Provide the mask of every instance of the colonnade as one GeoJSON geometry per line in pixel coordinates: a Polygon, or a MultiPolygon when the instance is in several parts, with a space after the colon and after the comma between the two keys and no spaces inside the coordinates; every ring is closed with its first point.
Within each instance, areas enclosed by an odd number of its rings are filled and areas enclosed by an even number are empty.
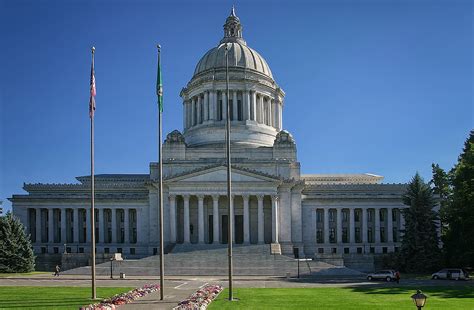
{"type": "MultiPolygon", "coordinates": [[[[29,225],[29,231],[32,237],[32,241],[37,244],[46,243],[70,244],[87,243],[91,242],[91,208],[28,208],[29,225]]],[[[96,242],[100,244],[115,243],[137,243],[137,226],[140,225],[137,215],[137,209],[133,208],[96,208],[95,212],[96,242]]]]}
{"type": "MultiPolygon", "coordinates": [[[[222,237],[223,231],[221,215],[227,215],[233,222],[235,217],[234,203],[236,198],[240,196],[243,202],[243,208],[242,212],[243,218],[243,244],[249,244],[251,240],[250,217],[250,208],[249,203],[251,195],[233,195],[231,201],[231,216],[228,216],[227,207],[219,206],[219,194],[211,194],[205,195],[199,194],[195,195],[187,194],[169,194],[170,218],[170,242],[175,244],[178,240],[178,233],[182,233],[182,243],[191,243],[191,229],[195,229],[190,222],[190,200],[194,195],[197,199],[197,243],[205,243],[205,232],[212,229],[213,233],[212,240],[208,240],[209,243],[217,244],[222,242],[226,243],[222,237]],[[209,197],[212,201],[212,208],[209,208],[207,214],[212,216],[212,222],[205,226],[204,209],[204,203],[205,197],[209,197]],[[177,198],[182,199],[183,208],[182,223],[178,223],[177,198]],[[179,226],[182,230],[181,232],[177,231],[179,226]]],[[[278,244],[279,224],[278,216],[279,202],[279,197],[276,195],[270,195],[260,194],[255,196],[257,200],[257,236],[253,238],[258,243],[265,243],[264,220],[264,200],[267,196],[271,198],[271,230],[272,228],[271,241],[278,244]]],[[[232,237],[234,243],[236,235],[239,233],[235,228],[235,223],[233,223],[234,233],[232,237]]]]}
{"type": "MultiPolygon", "coordinates": [[[[278,129],[278,131],[282,129],[282,104],[270,97],[261,93],[250,90],[229,90],[230,111],[230,116],[232,121],[240,121],[244,122],[248,120],[274,127],[278,129]]],[[[194,96],[183,102],[183,127],[186,129],[212,121],[221,121],[226,119],[226,90],[219,91],[209,90],[194,96]]]]}
{"type": "Polygon", "coordinates": [[[316,232],[315,236],[317,244],[345,244],[343,243],[352,244],[358,243],[363,244],[379,244],[384,243],[391,244],[395,242],[399,242],[401,235],[400,230],[404,230],[404,219],[399,208],[383,207],[378,208],[342,207],[334,208],[318,208],[314,209],[315,225],[316,232]]]}

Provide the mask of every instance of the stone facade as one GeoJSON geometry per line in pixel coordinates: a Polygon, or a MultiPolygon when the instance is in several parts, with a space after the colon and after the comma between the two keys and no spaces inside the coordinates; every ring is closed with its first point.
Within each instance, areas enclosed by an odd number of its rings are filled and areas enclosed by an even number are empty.
{"type": "MultiPolygon", "coordinates": [[[[283,254],[292,255],[295,247],[303,255],[329,259],[334,256],[392,252],[400,245],[400,231],[405,226],[400,211],[404,206],[401,200],[405,185],[381,184],[382,177],[368,174],[348,175],[301,175],[294,137],[283,128],[282,117],[285,93],[276,83],[266,61],[243,40],[241,22],[233,10],[224,27],[224,37],[217,46],[208,51],[199,62],[192,78],[180,94],[183,101],[183,132],[175,130],[168,134],[163,144],[164,214],[164,240],[167,247],[180,243],[216,244],[228,242],[227,225],[232,219],[234,227],[233,242],[245,245],[279,243],[283,254]],[[224,108],[227,101],[225,65],[226,59],[225,49],[228,45],[231,132],[232,176],[233,192],[231,214],[227,213],[225,151],[225,125],[227,116],[224,108]]],[[[149,174],[137,175],[110,174],[96,176],[96,239],[98,253],[121,252],[128,256],[141,257],[156,254],[159,246],[158,191],[158,164],[151,162],[149,174]]],[[[27,195],[15,195],[11,198],[14,214],[21,219],[31,237],[36,253],[90,253],[90,177],[77,177],[79,184],[24,184],[27,195]]]]}

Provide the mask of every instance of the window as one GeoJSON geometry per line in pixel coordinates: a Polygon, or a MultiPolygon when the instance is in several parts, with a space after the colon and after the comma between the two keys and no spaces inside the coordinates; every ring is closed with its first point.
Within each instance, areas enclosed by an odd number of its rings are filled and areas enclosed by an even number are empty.
{"type": "Polygon", "coordinates": [[[383,210],[379,210],[380,217],[380,221],[382,222],[385,221],[385,211],[383,210]]]}
{"type": "Polygon", "coordinates": [[[130,253],[131,255],[135,255],[135,248],[130,248],[130,253]]]}
{"type": "Polygon", "coordinates": [[[383,247],[382,250],[382,251],[385,255],[388,251],[387,247],[383,247]]]}
{"type": "Polygon", "coordinates": [[[238,119],[239,121],[243,120],[242,111],[242,102],[241,100],[237,100],[237,105],[238,115],[238,119]]]}
{"type": "Polygon", "coordinates": [[[71,253],[71,247],[66,247],[66,253],[71,253]]]}
{"type": "Polygon", "coordinates": [[[336,241],[336,237],[335,230],[336,229],[332,228],[330,230],[330,241],[331,243],[335,243],[336,241]]]}
{"type": "Polygon", "coordinates": [[[321,229],[317,229],[317,243],[323,243],[323,238],[322,231],[321,229]]]}
{"type": "Polygon", "coordinates": [[[119,212],[120,216],[120,222],[124,222],[124,217],[125,211],[123,210],[119,212]]]}
{"type": "Polygon", "coordinates": [[[220,120],[218,121],[222,120],[222,102],[221,98],[218,102],[217,109],[217,120],[220,120]]]}
{"type": "Polygon", "coordinates": [[[46,254],[47,252],[47,248],[45,247],[41,247],[41,252],[42,254],[46,254]]]}
{"type": "Polygon", "coordinates": [[[343,227],[342,232],[342,242],[347,243],[348,241],[348,231],[346,227],[343,227]]]}
{"type": "Polygon", "coordinates": [[[398,242],[398,231],[397,227],[393,227],[393,242],[398,242]]]}
{"type": "Polygon", "coordinates": [[[316,211],[317,222],[320,223],[322,222],[322,212],[318,210],[319,211],[316,211]]]}
{"type": "Polygon", "coordinates": [[[153,248],[153,255],[157,255],[158,251],[157,248],[153,248]]]}
{"type": "Polygon", "coordinates": [[[343,211],[342,212],[342,218],[343,222],[347,222],[348,220],[348,213],[350,213],[346,210],[345,210],[343,211]]]}
{"type": "Polygon", "coordinates": [[[335,216],[335,211],[333,210],[329,210],[329,220],[330,222],[334,222],[335,216]]]}
{"type": "Polygon", "coordinates": [[[54,247],[53,250],[54,254],[58,254],[59,252],[59,251],[58,247],[54,247]]]}
{"type": "Polygon", "coordinates": [[[344,248],[344,254],[349,254],[349,248],[344,248]]]}
{"type": "Polygon", "coordinates": [[[392,209],[392,221],[395,222],[397,221],[397,211],[396,209],[392,209]]]}
{"type": "Polygon", "coordinates": [[[368,242],[371,243],[373,242],[373,239],[372,228],[368,228],[367,232],[368,238],[368,242]]]}
{"type": "Polygon", "coordinates": [[[124,241],[125,232],[124,228],[121,228],[120,235],[120,242],[123,243],[124,241]]]}
{"type": "Polygon", "coordinates": [[[373,254],[375,253],[375,248],[374,247],[370,247],[370,253],[373,254]]]}
{"type": "Polygon", "coordinates": [[[367,210],[367,212],[368,222],[372,222],[373,220],[372,211],[374,210],[367,210]]]}
{"type": "Polygon", "coordinates": [[[84,253],[84,248],[82,247],[79,248],[79,253],[84,253]]]}
{"type": "Polygon", "coordinates": [[[105,254],[109,254],[110,251],[109,248],[104,248],[104,252],[105,254]]]}
{"type": "Polygon", "coordinates": [[[362,242],[361,241],[361,231],[359,227],[356,227],[355,230],[355,241],[358,243],[362,242]]]}
{"type": "Polygon", "coordinates": [[[355,218],[355,222],[360,222],[361,212],[361,211],[362,210],[358,209],[354,211],[355,218]]]}
{"type": "Polygon", "coordinates": [[[117,248],[117,253],[122,253],[122,248],[117,248]]]}
{"type": "Polygon", "coordinates": [[[337,252],[337,248],[332,248],[332,254],[336,254],[337,252]]]}
{"type": "Polygon", "coordinates": [[[386,242],[385,235],[385,229],[386,228],[382,227],[380,229],[380,236],[381,242],[386,242]]]}
{"type": "Polygon", "coordinates": [[[132,238],[131,242],[133,243],[136,243],[137,241],[137,229],[135,228],[133,228],[132,233],[132,238]]]}

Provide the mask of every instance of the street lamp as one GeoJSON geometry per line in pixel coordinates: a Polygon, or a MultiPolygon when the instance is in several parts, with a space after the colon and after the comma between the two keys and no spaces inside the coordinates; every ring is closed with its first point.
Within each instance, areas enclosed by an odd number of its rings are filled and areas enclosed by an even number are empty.
{"type": "Polygon", "coordinates": [[[418,310],[421,310],[422,306],[423,308],[426,302],[427,296],[423,294],[421,290],[417,290],[417,293],[411,296],[412,299],[416,306],[417,306],[418,310]]]}

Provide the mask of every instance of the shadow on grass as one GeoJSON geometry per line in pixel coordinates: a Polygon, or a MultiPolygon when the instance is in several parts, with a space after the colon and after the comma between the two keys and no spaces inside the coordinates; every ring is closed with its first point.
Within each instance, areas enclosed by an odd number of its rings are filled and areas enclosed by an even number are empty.
{"type": "Polygon", "coordinates": [[[397,294],[410,295],[416,293],[417,290],[420,289],[429,297],[450,298],[474,298],[474,288],[471,286],[442,287],[429,287],[431,286],[423,287],[406,286],[398,287],[375,287],[371,286],[365,287],[361,286],[359,287],[348,287],[344,288],[355,292],[367,294],[381,295],[388,294],[392,295],[397,294]]]}

